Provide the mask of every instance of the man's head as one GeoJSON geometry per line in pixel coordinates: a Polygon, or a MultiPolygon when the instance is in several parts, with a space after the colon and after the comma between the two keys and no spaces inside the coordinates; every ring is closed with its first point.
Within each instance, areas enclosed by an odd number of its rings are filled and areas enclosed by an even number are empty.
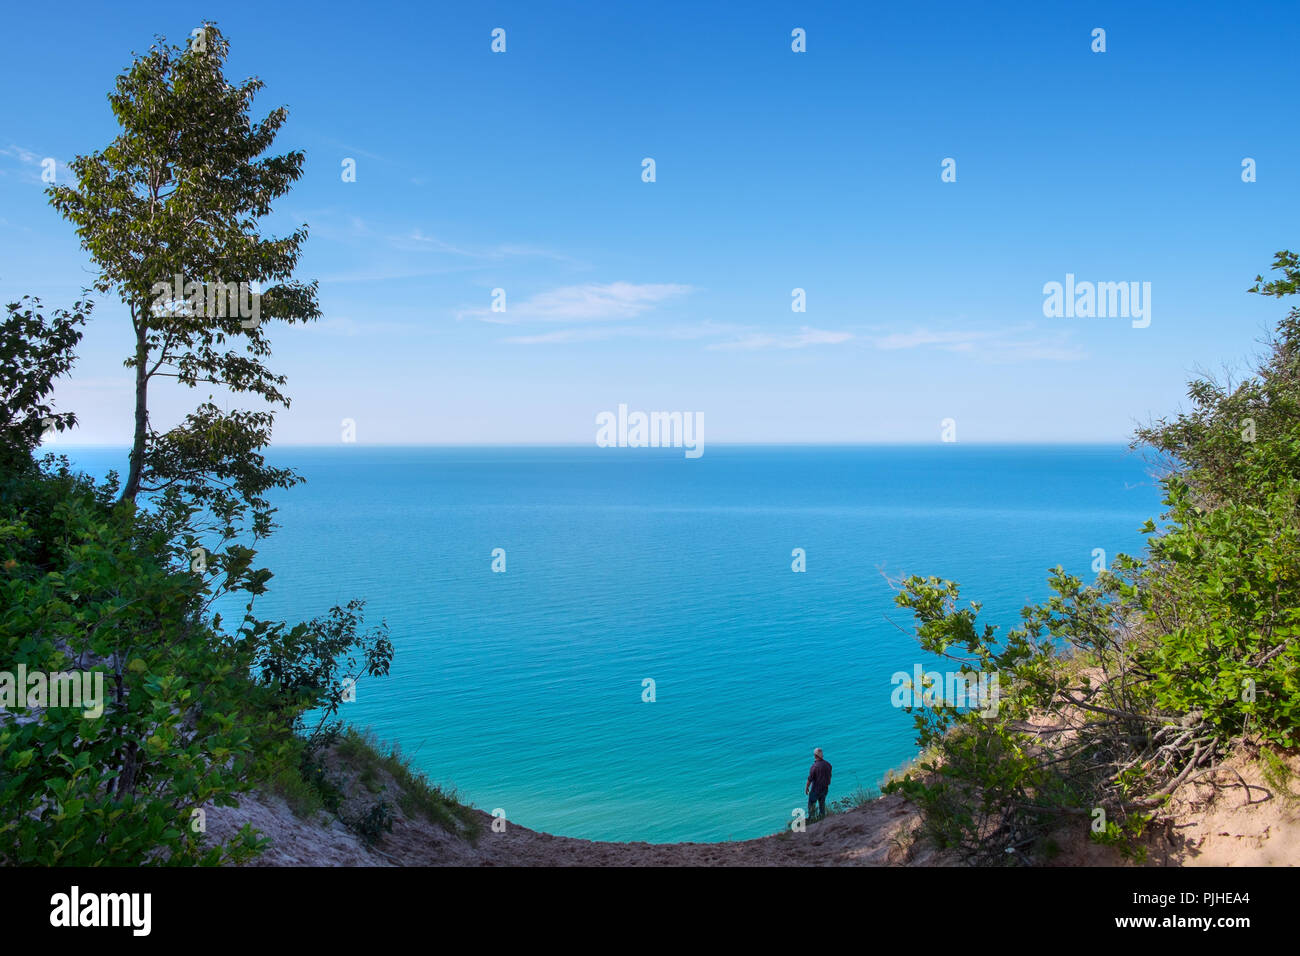
{"type": "Polygon", "coordinates": [[[817,759],[823,759],[823,753],[822,748],[819,747],[814,749],[814,757],[817,759]]]}

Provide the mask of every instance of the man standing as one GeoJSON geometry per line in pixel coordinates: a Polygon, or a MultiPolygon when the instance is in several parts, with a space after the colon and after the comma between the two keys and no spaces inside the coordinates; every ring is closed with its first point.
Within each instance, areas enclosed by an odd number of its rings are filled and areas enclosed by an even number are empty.
{"type": "Polygon", "coordinates": [[[808,818],[814,819],[814,804],[818,805],[817,817],[825,817],[825,803],[831,778],[831,764],[823,758],[823,750],[819,747],[814,750],[814,761],[810,769],[805,788],[805,792],[808,796],[808,818]]]}

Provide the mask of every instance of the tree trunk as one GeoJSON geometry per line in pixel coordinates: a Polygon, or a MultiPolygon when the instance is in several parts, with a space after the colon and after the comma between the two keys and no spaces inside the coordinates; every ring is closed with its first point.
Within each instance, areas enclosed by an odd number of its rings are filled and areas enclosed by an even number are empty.
{"type": "Polygon", "coordinates": [[[134,441],[130,455],[128,475],[118,500],[130,500],[134,502],[140,487],[148,421],[147,408],[147,394],[148,380],[147,361],[148,357],[146,340],[147,328],[144,322],[139,321],[136,328],[137,337],[135,362],[136,369],[134,441]]]}

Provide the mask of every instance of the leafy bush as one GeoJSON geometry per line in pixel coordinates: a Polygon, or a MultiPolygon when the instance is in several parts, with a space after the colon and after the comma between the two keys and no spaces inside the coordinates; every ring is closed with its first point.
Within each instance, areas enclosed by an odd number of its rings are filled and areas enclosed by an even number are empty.
{"type": "Polygon", "coordinates": [[[302,152],[266,155],[288,115],[282,108],[255,122],[250,111],[261,81],[229,82],[223,73],[229,43],[207,22],[200,42],[171,47],[160,40],[120,75],[108,99],[122,130],[107,148],[72,161],[74,180],[46,190],[53,207],[70,221],[99,270],[92,283],[102,292],[116,291],[130,317],[134,346],[124,364],[135,372],[133,440],[124,483],[113,473],[102,485],[71,473],[66,460],[38,466],[32,456],[46,428],[69,429],[76,418],[47,404],[54,379],[71,368],[90,302],[44,316],[37,299],[8,305],[0,338],[0,672],[92,670],[103,676],[108,698],[98,717],[50,706],[17,707],[0,718],[0,862],[55,864],[213,863],[244,860],[262,844],[247,828],[226,846],[207,846],[196,812],[206,804],[228,808],[256,781],[281,781],[309,766],[354,678],[387,674],[393,651],[384,628],[361,634],[362,602],[354,601],[311,622],[292,626],[258,620],[251,610],[272,576],[238,538],[250,534],[254,544],[273,530],[268,492],[297,485],[300,476],[265,462],[273,411],[224,411],[209,399],[164,433],[156,432],[148,403],[151,380],[164,376],[187,388],[210,385],[288,408],[284,379],[262,363],[271,347],[261,320],[311,321],[319,317],[315,285],[293,279],[306,228],[278,238],[261,235],[258,222],[302,174],[302,152]],[[259,296],[260,318],[248,323],[223,307],[210,314],[194,302],[161,307],[155,284],[177,274],[211,293],[225,280],[274,283],[259,296]],[[210,609],[219,596],[244,592],[246,613],[232,631],[210,609]],[[309,711],[321,716],[306,742],[294,736],[309,711]],[[193,229],[196,219],[221,227],[193,229]]]}
{"type": "MultiPolygon", "coordinates": [[[[914,612],[921,648],[959,663],[962,670],[999,677],[1000,707],[992,718],[943,704],[915,710],[918,743],[932,755],[885,791],[906,793],[923,808],[929,834],[942,845],[961,848],[975,860],[1023,860],[1048,849],[1046,835],[1071,820],[1101,841],[1140,857],[1139,839],[1177,786],[1213,771],[1223,755],[1245,740],[1295,747],[1300,729],[1300,379],[1300,309],[1293,308],[1279,325],[1268,356],[1253,376],[1235,386],[1200,380],[1190,384],[1191,411],[1140,430],[1134,443],[1154,449],[1164,470],[1164,525],[1145,524],[1150,540],[1144,559],[1123,555],[1089,587],[1057,566],[1050,572],[1051,599],[1022,611],[1022,624],[999,639],[996,627],[978,624],[979,603],[961,606],[958,585],[935,577],[901,580],[896,602],[914,612]]],[[[1300,257],[1283,251],[1274,262],[1284,277],[1268,284],[1259,276],[1253,292],[1281,296],[1300,292],[1300,257]]]]}
{"type": "MultiPolygon", "coordinates": [[[[258,621],[249,610],[238,629],[230,633],[206,613],[213,588],[209,576],[192,571],[187,550],[170,533],[185,520],[185,504],[163,498],[150,512],[117,497],[115,480],[99,485],[49,456],[41,466],[30,457],[51,409],[41,403],[53,377],[71,367],[69,352],[78,338],[75,317],[62,313],[49,323],[36,310],[9,306],[9,320],[0,324],[0,368],[21,367],[26,381],[0,380],[0,443],[8,456],[0,477],[0,668],[13,682],[19,673],[95,672],[103,682],[102,709],[37,705],[11,708],[0,716],[0,861],[13,864],[71,865],[241,862],[262,845],[248,829],[226,845],[208,846],[196,811],[207,805],[229,807],[256,782],[299,763],[305,744],[293,735],[307,711],[336,712],[344,684],[358,676],[386,674],[393,650],[382,630],[360,635],[361,602],[354,602],[310,623],[293,626],[258,621]]],[[[253,551],[246,548],[220,563],[224,589],[262,593],[270,572],[252,569],[253,551]]]]}
{"type": "Polygon", "coordinates": [[[93,670],[102,674],[106,699],[102,715],[92,718],[79,709],[53,707],[13,709],[0,727],[0,859],[17,864],[212,863],[242,859],[258,846],[249,833],[233,846],[206,848],[191,813],[208,802],[231,807],[260,760],[273,758],[285,735],[267,718],[266,695],[249,683],[250,649],[203,625],[193,612],[202,582],[164,566],[149,541],[138,538],[133,504],[107,505],[89,481],[71,476],[65,468],[56,473],[9,477],[0,491],[0,551],[5,567],[0,583],[0,661],[7,672],[93,670]]]}
{"type": "Polygon", "coordinates": [[[17,708],[0,720],[0,860],[15,863],[92,865],[106,863],[212,863],[240,861],[260,846],[250,833],[227,847],[208,847],[191,813],[204,805],[236,806],[238,794],[300,762],[309,743],[293,736],[308,711],[332,714],[352,673],[385,674],[392,650],[382,632],[359,634],[359,601],[306,625],[268,625],[249,616],[233,634],[203,620],[204,579],[166,563],[167,543],[148,530],[129,501],[113,503],[111,492],[70,473],[65,465],[4,477],[0,495],[0,671],[63,672],[87,669],[102,672],[106,699],[102,715],[90,719],[81,708],[17,708]]]}

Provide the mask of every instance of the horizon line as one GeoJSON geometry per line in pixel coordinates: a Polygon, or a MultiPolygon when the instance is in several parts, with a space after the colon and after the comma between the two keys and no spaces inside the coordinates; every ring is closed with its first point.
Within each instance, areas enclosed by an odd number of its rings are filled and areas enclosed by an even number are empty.
{"type": "MultiPolygon", "coordinates": [[[[1044,447],[1113,446],[1134,447],[1129,439],[1029,440],[996,440],[950,442],[932,441],[714,441],[703,443],[708,446],[739,447],[922,447],[957,445],[987,447],[1044,447]]],[[[261,447],[268,450],[279,448],[340,448],[353,447],[376,448],[602,448],[593,442],[404,442],[395,443],[335,441],[327,443],[297,442],[272,443],[261,447]]],[[[34,451],[54,453],[60,448],[100,448],[129,449],[131,443],[93,442],[60,442],[57,446],[39,445],[34,451]]],[[[652,449],[669,451],[678,450],[683,446],[667,445],[663,446],[618,446],[617,451],[652,449]]]]}

